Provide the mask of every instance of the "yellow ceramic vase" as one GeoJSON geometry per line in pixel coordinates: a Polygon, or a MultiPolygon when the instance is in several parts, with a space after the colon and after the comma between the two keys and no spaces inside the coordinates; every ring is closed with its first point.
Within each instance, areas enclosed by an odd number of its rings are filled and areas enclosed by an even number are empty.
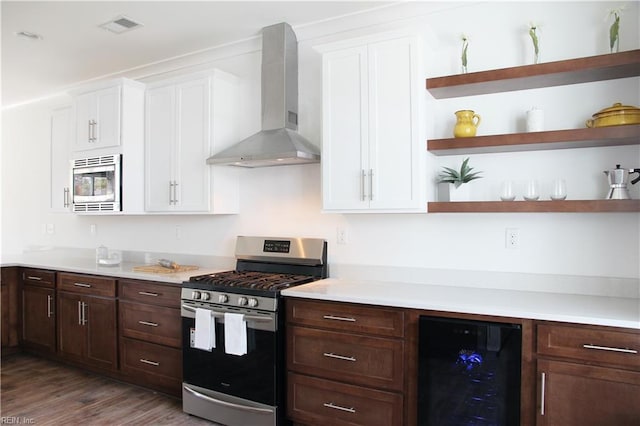
{"type": "Polygon", "coordinates": [[[472,110],[461,110],[455,112],[457,120],[456,124],[454,128],[454,137],[472,137],[476,135],[477,127],[480,123],[481,117],[472,110]]]}

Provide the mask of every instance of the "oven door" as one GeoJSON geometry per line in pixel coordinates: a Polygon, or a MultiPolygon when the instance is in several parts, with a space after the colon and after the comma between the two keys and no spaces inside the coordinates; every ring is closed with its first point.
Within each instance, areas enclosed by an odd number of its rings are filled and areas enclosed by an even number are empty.
{"type": "Polygon", "coordinates": [[[283,371],[284,363],[283,349],[278,349],[285,342],[279,341],[278,324],[278,315],[273,312],[263,312],[245,309],[183,301],[182,308],[183,364],[183,379],[185,383],[224,394],[271,406],[281,405],[281,383],[276,382],[281,379],[276,375],[283,371]],[[224,312],[243,313],[247,322],[247,354],[240,356],[225,353],[224,312]],[[195,307],[210,309],[215,318],[216,332],[216,347],[209,351],[194,348],[195,314],[195,307]]]}

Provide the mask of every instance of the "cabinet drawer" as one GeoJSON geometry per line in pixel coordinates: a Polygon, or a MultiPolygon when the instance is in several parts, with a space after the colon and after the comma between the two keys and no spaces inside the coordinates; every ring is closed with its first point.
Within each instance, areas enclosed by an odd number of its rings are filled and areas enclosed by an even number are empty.
{"type": "Polygon", "coordinates": [[[549,324],[537,324],[537,354],[572,358],[582,360],[613,364],[636,369],[640,369],[640,332],[609,330],[599,327],[553,325],[549,324]]]}
{"type": "Polygon", "coordinates": [[[287,320],[293,323],[342,331],[400,337],[404,336],[404,313],[400,310],[338,303],[334,302],[320,302],[316,301],[287,299],[287,320]]]}
{"type": "Polygon", "coordinates": [[[150,282],[129,280],[119,280],[119,296],[121,300],[126,300],[163,306],[180,308],[181,288],[170,285],[150,282]]]}
{"type": "Polygon", "coordinates": [[[56,272],[44,270],[35,269],[22,269],[22,278],[23,284],[36,285],[51,288],[55,287],[56,272]]]}
{"type": "Polygon", "coordinates": [[[129,380],[138,384],[147,386],[156,387],[175,393],[180,393],[180,384],[182,380],[182,354],[181,350],[126,338],[122,338],[120,347],[121,355],[121,371],[129,374],[129,380]]]}
{"type": "Polygon", "coordinates": [[[181,318],[179,309],[171,308],[120,301],[119,306],[120,306],[119,315],[121,334],[126,337],[134,338],[160,344],[172,346],[177,348],[181,348],[181,318]]]}
{"type": "Polygon", "coordinates": [[[57,282],[59,291],[60,290],[77,293],[86,294],[97,296],[115,297],[116,293],[116,279],[96,276],[76,274],[66,273],[59,273],[57,282]]]}
{"type": "Polygon", "coordinates": [[[288,373],[288,396],[287,413],[289,418],[301,423],[321,425],[357,425],[376,426],[403,425],[403,397],[399,394],[369,389],[301,375],[288,373]]]}
{"type": "Polygon", "coordinates": [[[302,373],[311,374],[328,378],[387,389],[403,390],[403,342],[399,340],[342,333],[293,326],[288,328],[288,369],[302,373]]]}

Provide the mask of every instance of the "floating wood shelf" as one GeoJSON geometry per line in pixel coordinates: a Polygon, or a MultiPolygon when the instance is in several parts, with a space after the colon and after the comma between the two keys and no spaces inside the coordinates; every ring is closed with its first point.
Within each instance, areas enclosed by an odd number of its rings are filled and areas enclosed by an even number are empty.
{"type": "Polygon", "coordinates": [[[545,150],[632,145],[640,145],[640,125],[624,125],[607,127],[521,133],[460,138],[434,139],[427,142],[428,151],[438,156],[447,155],[528,151],[545,150]]]}
{"type": "Polygon", "coordinates": [[[591,213],[614,212],[640,212],[640,200],[569,200],[557,201],[546,200],[542,201],[482,201],[460,202],[428,202],[428,213],[481,213],[504,212],[572,212],[591,213]]]}
{"type": "Polygon", "coordinates": [[[607,80],[631,77],[640,75],[640,48],[631,51],[537,64],[447,76],[426,79],[426,88],[435,98],[440,99],[460,97],[548,87],[607,80]]]}

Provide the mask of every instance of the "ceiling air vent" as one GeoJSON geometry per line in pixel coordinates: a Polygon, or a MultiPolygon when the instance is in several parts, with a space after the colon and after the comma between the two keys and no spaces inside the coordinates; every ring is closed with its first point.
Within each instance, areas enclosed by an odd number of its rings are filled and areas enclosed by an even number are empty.
{"type": "Polygon", "coordinates": [[[131,19],[123,15],[121,15],[116,17],[111,20],[98,26],[111,32],[118,34],[143,26],[144,25],[131,19]]]}

